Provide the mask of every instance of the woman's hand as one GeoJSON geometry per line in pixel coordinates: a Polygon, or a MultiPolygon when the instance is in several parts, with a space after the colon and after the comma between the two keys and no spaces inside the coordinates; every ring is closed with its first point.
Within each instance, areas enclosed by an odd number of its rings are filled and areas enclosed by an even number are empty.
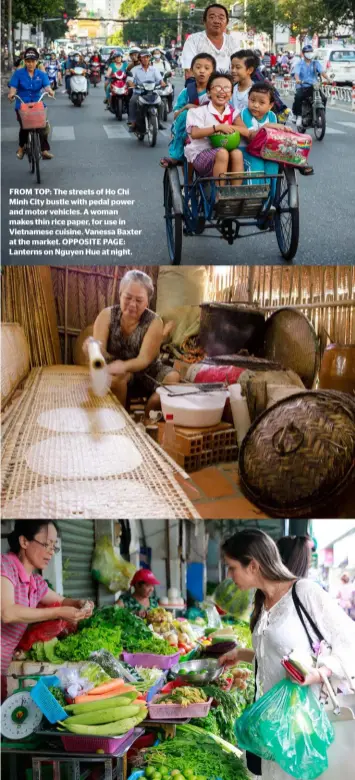
{"type": "Polygon", "coordinates": [[[236,128],[232,125],[226,124],[219,124],[215,125],[215,132],[218,133],[231,134],[235,132],[236,132],[236,128]]]}
{"type": "Polygon", "coordinates": [[[76,605],[78,609],[86,611],[85,612],[87,617],[90,617],[92,614],[95,606],[93,602],[90,600],[80,599],[76,601],[76,605]]]}
{"type": "Polygon", "coordinates": [[[113,376],[124,376],[128,373],[127,370],[126,366],[125,361],[120,360],[116,360],[114,361],[108,365],[108,373],[113,376]]]}
{"type": "Polygon", "coordinates": [[[69,606],[68,607],[64,606],[65,607],[58,607],[58,618],[61,618],[69,622],[76,624],[89,616],[86,609],[79,609],[75,607],[69,606]]]}
{"type": "Polygon", "coordinates": [[[220,666],[229,667],[231,667],[237,664],[241,660],[239,656],[240,655],[239,650],[239,648],[235,648],[229,652],[219,658],[219,662],[220,666]]]}
{"type": "Polygon", "coordinates": [[[325,676],[330,677],[331,675],[331,670],[324,666],[317,669],[306,675],[305,679],[303,683],[298,683],[303,687],[313,685],[322,685],[324,681],[322,675],[319,673],[321,668],[324,674],[325,672],[325,676]]]}

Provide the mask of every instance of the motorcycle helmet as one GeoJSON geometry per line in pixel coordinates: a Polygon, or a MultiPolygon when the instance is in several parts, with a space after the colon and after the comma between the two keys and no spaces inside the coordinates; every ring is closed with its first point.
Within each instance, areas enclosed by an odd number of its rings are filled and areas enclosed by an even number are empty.
{"type": "Polygon", "coordinates": [[[136,54],[140,54],[140,49],[138,47],[134,47],[129,50],[129,55],[136,54]]]}

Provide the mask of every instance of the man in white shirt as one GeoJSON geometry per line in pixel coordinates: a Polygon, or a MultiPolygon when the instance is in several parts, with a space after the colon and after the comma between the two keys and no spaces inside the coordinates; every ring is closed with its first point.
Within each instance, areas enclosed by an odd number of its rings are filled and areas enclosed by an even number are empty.
{"type": "Polygon", "coordinates": [[[215,3],[208,6],[204,12],[203,19],[205,26],[205,31],[195,33],[189,36],[184,45],[182,53],[181,64],[185,71],[185,78],[189,78],[191,75],[190,69],[192,60],[196,54],[209,53],[216,59],[217,71],[230,72],[231,64],[231,56],[237,48],[235,41],[230,34],[226,33],[229,17],[228,10],[222,5],[215,3]]]}

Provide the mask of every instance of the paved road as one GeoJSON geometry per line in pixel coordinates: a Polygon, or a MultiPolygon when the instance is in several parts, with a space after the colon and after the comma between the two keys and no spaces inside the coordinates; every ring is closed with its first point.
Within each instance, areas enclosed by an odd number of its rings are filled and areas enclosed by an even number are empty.
{"type": "MultiPolygon", "coordinates": [[[[60,257],[46,254],[46,262],[80,263],[105,262],[168,264],[163,209],[161,156],[166,154],[170,133],[169,127],[159,134],[157,145],[153,150],[128,134],[126,123],[118,123],[114,116],[104,111],[102,85],[97,89],[92,89],[81,109],[73,108],[66,95],[59,92],[55,103],[49,101],[49,117],[52,127],[51,145],[55,158],[42,164],[42,187],[76,189],[119,188],[128,189],[136,204],[124,208],[122,215],[126,220],[128,229],[142,230],[142,234],[128,237],[127,241],[132,253],[130,257],[60,257]]],[[[317,174],[307,179],[300,177],[301,237],[295,264],[329,264],[355,262],[354,223],[355,177],[355,114],[346,109],[329,108],[327,135],[322,143],[314,142],[311,159],[317,174]]],[[[238,240],[231,248],[217,236],[214,240],[209,233],[207,242],[205,237],[184,238],[183,264],[282,264],[274,234],[260,234],[244,240],[238,240]]],[[[2,135],[3,206],[2,211],[3,263],[43,263],[43,255],[31,258],[23,256],[10,257],[8,249],[9,231],[7,207],[10,187],[17,188],[33,186],[33,178],[28,171],[27,161],[16,160],[16,123],[12,107],[3,98],[2,135]]],[[[176,79],[176,91],[182,86],[182,79],[176,79]]]]}

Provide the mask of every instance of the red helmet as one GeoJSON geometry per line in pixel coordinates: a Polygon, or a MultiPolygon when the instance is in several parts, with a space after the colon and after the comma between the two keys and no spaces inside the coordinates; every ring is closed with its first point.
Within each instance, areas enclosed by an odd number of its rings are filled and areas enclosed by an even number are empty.
{"type": "Polygon", "coordinates": [[[151,570],[142,568],[135,573],[131,581],[131,586],[135,585],[139,583],[144,583],[150,585],[160,585],[160,582],[156,578],[151,570]]]}

